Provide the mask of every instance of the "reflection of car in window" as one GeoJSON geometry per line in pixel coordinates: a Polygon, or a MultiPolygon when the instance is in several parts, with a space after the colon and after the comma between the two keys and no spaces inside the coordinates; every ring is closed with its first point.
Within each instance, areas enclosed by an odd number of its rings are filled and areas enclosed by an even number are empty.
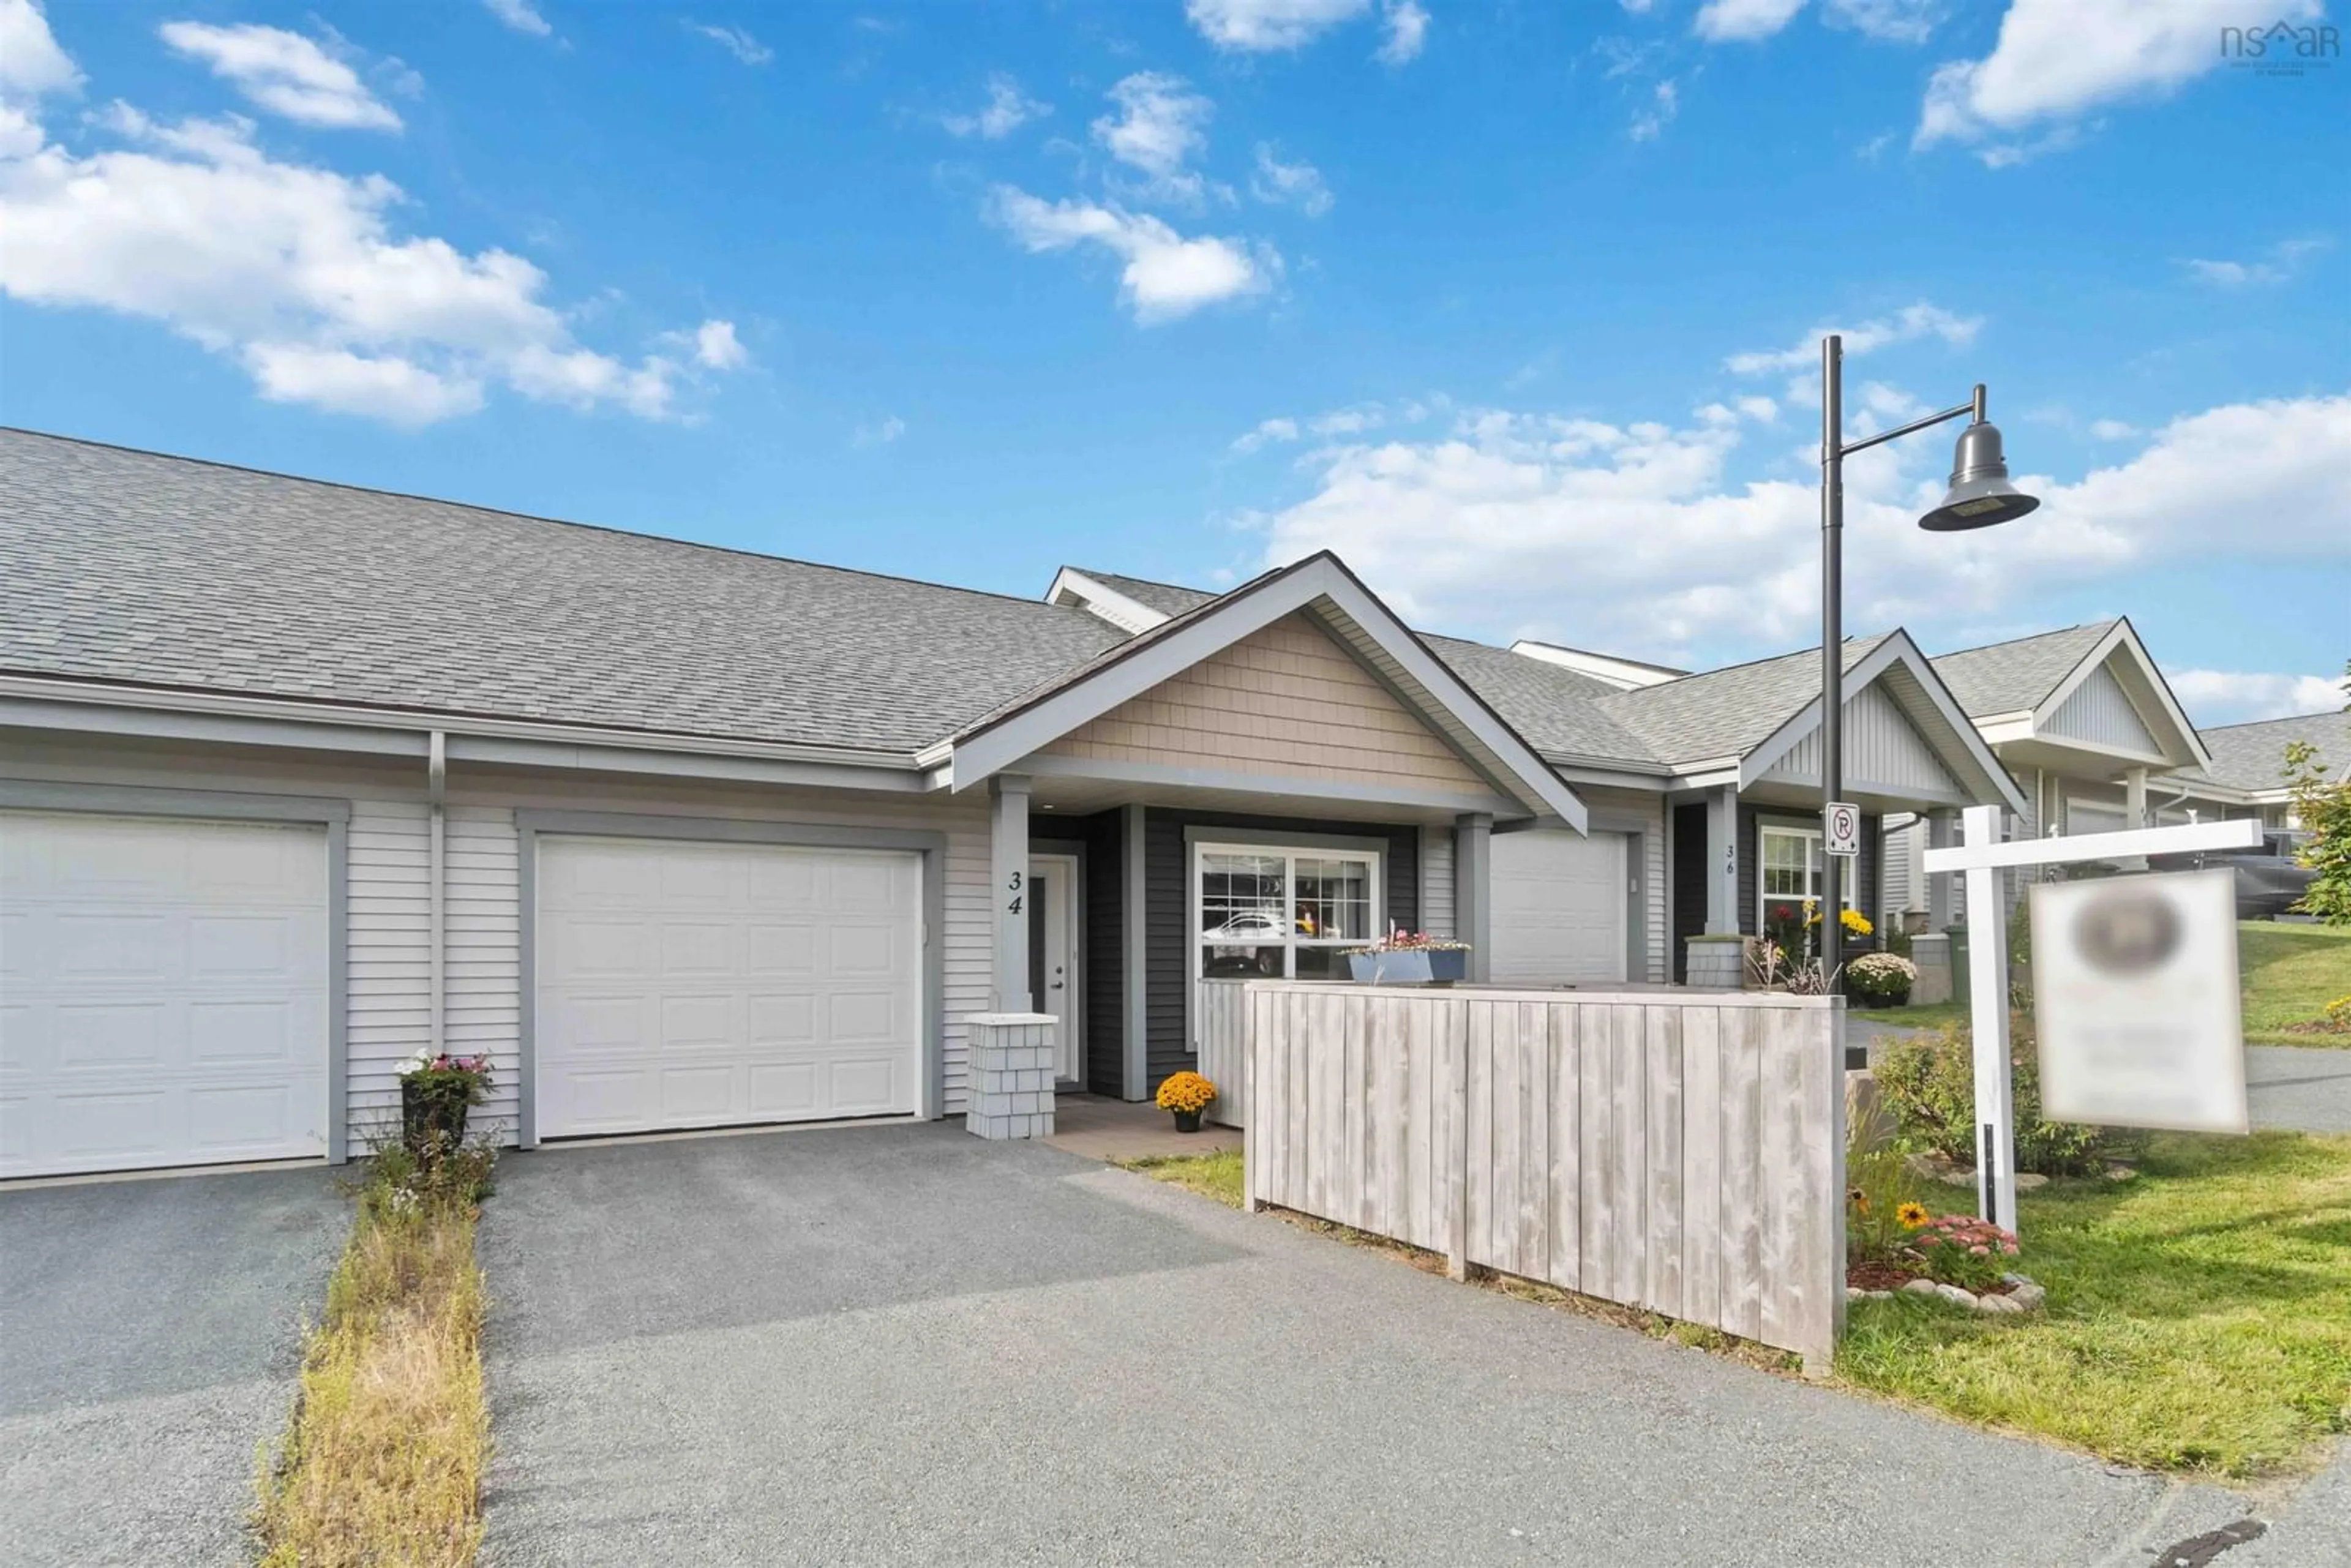
{"type": "Polygon", "coordinates": [[[1270,938],[1278,940],[1284,935],[1283,921],[1278,914],[1263,911],[1243,911],[1233,914],[1224,925],[1203,933],[1204,941],[1257,941],[1270,938]]]}

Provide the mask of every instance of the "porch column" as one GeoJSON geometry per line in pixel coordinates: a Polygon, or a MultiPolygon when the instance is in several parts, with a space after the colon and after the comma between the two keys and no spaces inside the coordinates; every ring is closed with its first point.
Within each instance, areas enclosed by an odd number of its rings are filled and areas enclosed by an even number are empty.
{"type": "Polygon", "coordinates": [[[1738,841],[1738,791],[1735,786],[1723,786],[1708,796],[1706,803],[1707,814],[1706,932],[1710,935],[1736,934],[1740,931],[1738,841]]]}
{"type": "Polygon", "coordinates": [[[2126,776],[2126,829],[2132,831],[2152,825],[2147,821],[2147,769],[2142,766],[2129,768],[2126,776]]]}
{"type": "Polygon", "coordinates": [[[992,886],[995,905],[993,1009],[998,1013],[1027,1014],[1033,1004],[1029,991],[1029,815],[1031,781],[1027,776],[999,775],[990,779],[992,886]]]}
{"type": "MultiPolygon", "coordinates": [[[[1958,877],[1952,873],[1927,874],[1922,864],[1920,873],[1927,881],[1928,931],[1938,935],[1956,922],[1955,894],[1958,877]]],[[[1938,809],[1928,813],[1928,847],[1932,848],[1950,847],[1958,843],[1956,811],[1938,809]]]]}
{"type": "Polygon", "coordinates": [[[1490,905],[1490,840],[1493,820],[1489,814],[1473,812],[1458,815],[1455,826],[1455,936],[1470,946],[1467,964],[1468,978],[1474,982],[1484,982],[1490,978],[1491,910],[1490,905]]]}

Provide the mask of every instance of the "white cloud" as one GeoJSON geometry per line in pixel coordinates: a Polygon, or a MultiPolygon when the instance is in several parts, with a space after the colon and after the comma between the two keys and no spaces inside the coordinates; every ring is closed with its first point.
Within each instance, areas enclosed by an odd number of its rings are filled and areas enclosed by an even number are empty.
{"type": "Polygon", "coordinates": [[[0,100],[30,102],[47,93],[70,90],[83,79],[71,60],[56,42],[40,7],[30,0],[0,0],[0,100]]]}
{"type": "Polygon", "coordinates": [[[1207,146],[1206,124],[1215,111],[1209,99],[1190,90],[1184,78],[1165,73],[1148,71],[1132,74],[1113,86],[1108,94],[1119,112],[1096,119],[1091,127],[1094,137],[1113,157],[1152,177],[1144,194],[1197,202],[1205,188],[1200,176],[1184,166],[1207,146]]]}
{"type": "Polygon", "coordinates": [[[1922,43],[1930,36],[1941,19],[1945,7],[1943,0],[1826,0],[1823,16],[1834,25],[1851,27],[1874,39],[1888,42],[1922,43]]]}
{"type": "Polygon", "coordinates": [[[551,36],[551,26],[529,0],[483,0],[484,5],[496,19],[513,30],[537,37],[551,36]]]}
{"type": "Polygon", "coordinates": [[[1382,62],[1393,66],[1402,66],[1418,57],[1424,49],[1430,19],[1429,13],[1416,0],[1388,0],[1384,14],[1385,38],[1374,57],[1382,62]]]}
{"type": "Polygon", "coordinates": [[[1310,217],[1321,217],[1333,206],[1333,199],[1320,172],[1310,162],[1282,163],[1271,143],[1259,142],[1255,149],[1256,168],[1250,183],[1251,194],[1263,203],[1295,206],[1310,217]]]}
{"type": "Polygon", "coordinates": [[[1800,370],[1819,363],[1821,339],[1832,333],[1842,333],[1844,355],[1849,359],[1891,345],[1933,335],[1955,348],[1970,343],[1982,323],[1982,318],[1963,318],[1931,304],[1920,301],[1892,315],[1853,326],[1824,325],[1813,329],[1789,349],[1773,351],[1751,351],[1732,355],[1724,361],[1726,368],[1737,374],[1754,374],[1774,370],[1800,370]]]}
{"type": "Polygon", "coordinates": [[[976,135],[984,140],[1000,140],[1029,121],[1051,113],[1051,106],[1025,96],[1015,78],[1007,73],[995,72],[987,79],[988,104],[970,116],[951,114],[942,117],[941,124],[953,135],[968,138],[976,135]]]}
{"type": "Polygon", "coordinates": [[[1184,237],[1160,218],[1077,199],[1050,203],[1013,187],[998,185],[993,192],[989,215],[1031,253],[1057,252],[1083,245],[1098,246],[1122,259],[1122,294],[1139,323],[1149,324],[1176,319],[1210,304],[1266,293],[1280,272],[1280,258],[1271,248],[1218,236],[1184,237]]]}
{"type": "Polygon", "coordinates": [[[2183,265],[2197,280],[2224,287],[2282,284],[2298,275],[2305,259],[2330,247],[2331,240],[2313,238],[2284,241],[2272,247],[2264,258],[2253,261],[2189,259],[2183,265]]]}
{"type": "Polygon", "coordinates": [[[1655,140],[1678,112],[1678,95],[1676,82],[1667,78],[1656,83],[1649,105],[1635,115],[1628,132],[1633,141],[1641,141],[1655,140]]]}
{"type": "Polygon", "coordinates": [[[723,371],[740,368],[748,362],[748,350],[739,341],[734,324],[728,320],[714,319],[705,320],[692,335],[695,361],[705,368],[723,371]]]}
{"type": "Polygon", "coordinates": [[[1266,419],[1250,431],[1235,439],[1230,450],[1241,454],[1252,453],[1270,443],[1295,443],[1300,437],[1301,433],[1298,420],[1282,416],[1266,419]]]}
{"type": "Polygon", "coordinates": [[[1713,42],[1754,40],[1771,36],[1782,29],[1802,7],[1806,0],[1707,0],[1694,21],[1693,29],[1699,37],[1713,42]]]}
{"type": "Polygon", "coordinates": [[[2346,701],[2342,677],[2191,670],[2167,672],[2167,680],[2194,722],[2206,727],[2340,710],[2346,701]]]}
{"type": "Polygon", "coordinates": [[[690,30],[719,44],[743,64],[755,67],[768,65],[774,57],[773,48],[761,43],[745,29],[726,26],[689,22],[685,24],[690,30]]]}
{"type": "Polygon", "coordinates": [[[907,427],[904,420],[894,415],[890,415],[874,424],[860,424],[852,433],[852,444],[861,449],[894,444],[905,432],[907,427]]]}
{"type": "Polygon", "coordinates": [[[2046,150],[2046,144],[2006,140],[2034,126],[2054,123],[2062,136],[2074,129],[2067,122],[2106,104],[2166,93],[2223,64],[2220,35],[2223,26],[2311,22],[2322,14],[2320,0],[2011,0],[1991,53],[1982,59],[1949,62],[1931,77],[1912,144],[1922,148],[1948,140],[1978,145],[1980,158],[1997,168],[2046,150]]]}
{"type": "Polygon", "coordinates": [[[251,24],[227,26],[177,20],[162,26],[159,33],[165,43],[179,53],[202,61],[256,107],[298,122],[324,128],[399,130],[400,117],[372,95],[350,66],[330,55],[311,38],[274,27],[251,24]]]}
{"type": "MultiPolygon", "coordinates": [[[[1704,644],[1719,656],[1802,645],[1817,617],[1817,486],[1813,477],[1740,477],[1742,469],[1772,474],[1778,454],[1743,455],[1744,425],[1713,404],[1687,428],[1490,410],[1465,411],[1442,435],[1340,444],[1311,456],[1311,496],[1259,517],[1269,566],[1331,547],[1419,623],[1505,637],[1533,634],[1660,656],[1704,644]]],[[[1869,627],[2015,612],[2050,586],[2200,558],[2210,549],[2216,518],[2258,516],[2279,526],[2231,534],[2232,547],[2283,559],[2351,561],[2340,518],[2351,511],[2351,393],[2219,407],[2171,422],[2128,459],[2066,484],[2028,476],[2019,483],[2044,499],[2042,510],[2017,525],[1971,535],[1926,535],[1915,517],[1941,494],[1948,446],[1932,440],[1892,444],[1855,456],[1846,467],[1849,535],[1869,544],[1848,551],[1848,625],[1869,627]]]]}
{"type": "Polygon", "coordinates": [[[2102,441],[2116,441],[2135,438],[2142,433],[2137,427],[2123,421],[2102,418],[2092,421],[2089,430],[2093,438],[2102,441]]]}
{"type": "Polygon", "coordinates": [[[1331,28],[1362,16],[1371,8],[1371,0],[1186,0],[1186,15],[1206,39],[1221,47],[1255,53],[1296,49],[1331,28]]]}
{"type": "MultiPolygon", "coordinates": [[[[477,409],[489,385],[579,407],[612,406],[649,418],[674,413],[675,390],[693,370],[659,352],[630,363],[579,344],[566,318],[544,299],[547,277],[524,257],[496,248],[467,255],[440,237],[400,235],[389,217],[407,198],[389,179],[277,161],[255,145],[253,122],[236,118],[160,125],[120,103],[91,121],[123,142],[83,154],[34,138],[0,161],[0,290],[31,306],[107,309],[155,321],[244,367],[265,397],[415,424],[477,409]]],[[[724,355],[726,336],[697,340],[724,355]]]]}

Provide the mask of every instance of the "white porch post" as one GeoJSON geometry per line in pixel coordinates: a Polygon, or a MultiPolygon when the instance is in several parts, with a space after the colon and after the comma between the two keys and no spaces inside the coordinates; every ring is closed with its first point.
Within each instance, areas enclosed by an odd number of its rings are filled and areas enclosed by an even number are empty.
{"type": "Polygon", "coordinates": [[[2126,776],[2126,827],[2130,830],[2138,830],[2153,825],[2147,821],[2147,769],[2142,766],[2129,768],[2126,776]]]}
{"type": "Polygon", "coordinates": [[[1489,814],[1473,812],[1458,815],[1455,826],[1455,936],[1470,946],[1466,967],[1468,979],[1479,983],[1490,979],[1491,898],[1490,850],[1492,818],[1489,814]]]}
{"type": "Polygon", "coordinates": [[[1026,776],[998,775],[991,779],[991,862],[994,905],[995,961],[991,1007],[998,1013],[1025,1014],[1030,1010],[1029,936],[1029,814],[1031,780],[1026,776]]]}
{"type": "Polygon", "coordinates": [[[1713,792],[1707,800],[1706,932],[1710,935],[1736,934],[1740,931],[1738,840],[1738,791],[1735,786],[1724,786],[1713,792]]]}

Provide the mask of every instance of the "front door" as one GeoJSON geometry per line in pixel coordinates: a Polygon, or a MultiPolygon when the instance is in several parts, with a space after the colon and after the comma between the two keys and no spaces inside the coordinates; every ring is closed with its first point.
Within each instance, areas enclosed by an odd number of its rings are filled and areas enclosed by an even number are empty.
{"type": "Polygon", "coordinates": [[[1057,1079],[1062,1086],[1081,1086],[1084,1057],[1079,953],[1080,923],[1077,911],[1078,862],[1076,856],[1041,855],[1031,857],[1029,873],[1029,962],[1032,1007],[1056,1019],[1057,1079]]]}

